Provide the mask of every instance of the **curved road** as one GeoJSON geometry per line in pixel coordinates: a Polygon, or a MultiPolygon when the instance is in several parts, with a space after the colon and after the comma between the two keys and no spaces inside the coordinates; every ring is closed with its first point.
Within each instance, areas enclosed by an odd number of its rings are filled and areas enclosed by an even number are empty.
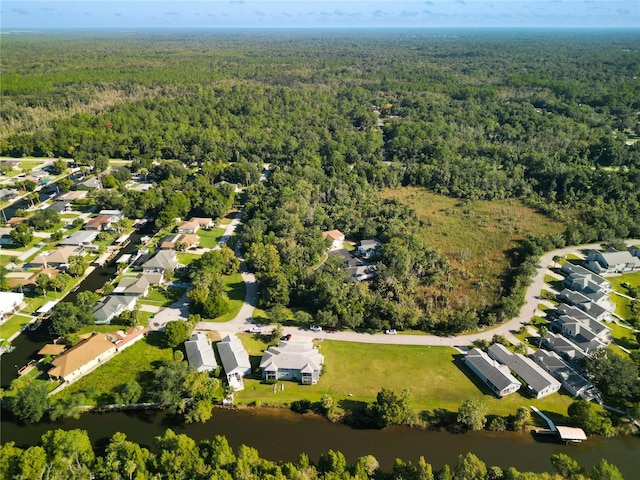
{"type": "MultiPolygon", "coordinates": [[[[414,334],[386,335],[382,333],[374,334],[351,332],[315,332],[299,327],[283,327],[283,333],[297,337],[316,338],[367,343],[436,346],[466,346],[477,340],[491,340],[494,335],[502,335],[515,345],[521,342],[512,334],[529,322],[536,313],[540,300],[537,298],[545,287],[545,277],[547,273],[552,273],[547,267],[552,264],[554,256],[563,257],[581,250],[586,250],[600,247],[601,243],[593,243],[554,250],[543,255],[539,260],[537,273],[525,292],[525,304],[521,309],[518,316],[493,328],[466,335],[451,337],[420,334],[414,334]]],[[[241,331],[245,331],[254,324],[252,316],[258,302],[258,286],[255,276],[247,270],[246,264],[242,258],[240,248],[236,246],[235,255],[241,259],[241,272],[246,285],[246,297],[239,313],[233,320],[225,323],[201,322],[196,326],[196,330],[209,331],[217,331],[223,336],[241,331]]],[[[640,239],[625,240],[627,245],[633,245],[640,244],[640,239]]],[[[238,222],[233,227],[233,231],[240,220],[241,212],[238,213],[238,222]]]]}

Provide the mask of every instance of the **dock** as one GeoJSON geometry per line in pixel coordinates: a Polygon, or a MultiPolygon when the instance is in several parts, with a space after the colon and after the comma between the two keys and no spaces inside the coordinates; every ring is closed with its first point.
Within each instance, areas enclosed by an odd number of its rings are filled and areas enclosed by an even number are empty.
{"type": "Polygon", "coordinates": [[[587,439],[585,432],[581,428],[564,426],[556,426],[552,420],[535,407],[531,406],[532,411],[534,412],[546,421],[550,429],[543,429],[536,432],[537,434],[546,435],[554,435],[561,441],[565,443],[579,443],[587,439]]]}

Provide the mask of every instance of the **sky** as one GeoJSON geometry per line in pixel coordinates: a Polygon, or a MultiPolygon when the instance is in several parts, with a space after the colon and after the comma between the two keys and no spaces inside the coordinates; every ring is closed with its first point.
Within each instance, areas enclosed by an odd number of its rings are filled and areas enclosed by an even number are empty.
{"type": "Polygon", "coordinates": [[[0,0],[0,27],[1,31],[49,28],[216,28],[390,28],[477,27],[557,28],[572,27],[640,28],[640,0],[435,0],[421,1],[389,0],[384,1],[352,0],[206,0],[168,1],[146,0],[116,1],[94,0],[75,1],[55,0],[0,0]]]}

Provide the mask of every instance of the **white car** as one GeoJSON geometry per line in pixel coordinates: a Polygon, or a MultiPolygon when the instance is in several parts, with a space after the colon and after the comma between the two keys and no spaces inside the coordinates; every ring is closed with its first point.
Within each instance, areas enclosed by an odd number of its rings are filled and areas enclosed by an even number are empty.
{"type": "Polygon", "coordinates": [[[397,333],[398,332],[394,329],[388,329],[383,333],[390,335],[396,335],[397,333]]]}
{"type": "Polygon", "coordinates": [[[317,332],[322,331],[322,327],[321,326],[317,326],[313,325],[311,327],[310,325],[310,330],[313,331],[317,332]]]}
{"type": "Polygon", "coordinates": [[[256,326],[252,326],[248,331],[250,333],[262,333],[262,329],[260,327],[256,326]]]}

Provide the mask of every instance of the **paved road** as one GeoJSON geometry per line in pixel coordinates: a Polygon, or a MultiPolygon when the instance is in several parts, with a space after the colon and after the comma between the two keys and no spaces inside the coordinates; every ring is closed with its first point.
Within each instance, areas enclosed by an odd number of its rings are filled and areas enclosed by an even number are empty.
{"type": "MultiPolygon", "coordinates": [[[[452,337],[429,335],[387,335],[382,333],[374,334],[350,332],[314,332],[298,327],[283,327],[284,333],[297,337],[329,339],[364,343],[439,346],[466,346],[477,340],[491,340],[494,335],[502,335],[515,344],[520,343],[513,333],[529,322],[535,314],[541,314],[537,308],[539,304],[544,302],[537,298],[542,290],[549,287],[544,282],[545,275],[550,274],[555,275],[548,267],[553,265],[553,258],[557,256],[562,257],[583,250],[599,248],[601,244],[588,244],[555,250],[547,253],[540,258],[538,270],[532,282],[525,293],[525,303],[518,316],[496,327],[472,334],[452,337]]],[[[202,330],[217,331],[224,335],[246,330],[252,323],[252,316],[253,310],[257,305],[257,286],[254,275],[246,272],[246,267],[243,277],[247,283],[247,296],[240,312],[231,322],[223,323],[201,322],[196,328],[202,330]]],[[[640,244],[640,239],[627,240],[627,245],[640,244]]],[[[264,327],[267,332],[271,327],[264,327]]]]}

